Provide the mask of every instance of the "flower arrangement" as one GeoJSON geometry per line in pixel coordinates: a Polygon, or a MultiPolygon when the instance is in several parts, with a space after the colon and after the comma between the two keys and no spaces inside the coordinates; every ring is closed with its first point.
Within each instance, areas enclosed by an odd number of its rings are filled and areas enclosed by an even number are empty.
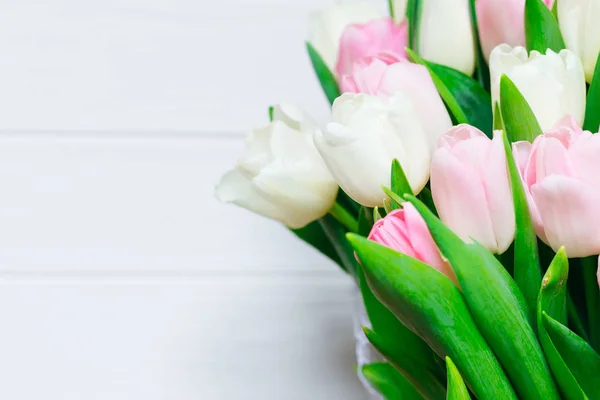
{"type": "Polygon", "coordinates": [[[331,121],[322,128],[301,110],[286,104],[269,108],[271,123],[250,133],[236,168],[224,175],[216,190],[217,197],[283,223],[299,237],[329,257],[356,280],[368,319],[363,334],[382,357],[382,361],[360,365],[361,374],[385,399],[500,399],[553,400],[600,399],[600,293],[597,275],[600,250],[600,134],[600,0],[390,0],[390,17],[381,16],[371,5],[359,3],[334,6],[313,15],[307,49],[318,79],[332,105],[331,121]]]}

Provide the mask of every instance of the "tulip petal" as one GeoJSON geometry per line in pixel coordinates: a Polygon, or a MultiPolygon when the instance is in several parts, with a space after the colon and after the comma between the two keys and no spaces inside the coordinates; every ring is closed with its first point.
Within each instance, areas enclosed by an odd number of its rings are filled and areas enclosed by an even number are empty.
{"type": "Polygon", "coordinates": [[[489,213],[491,217],[498,250],[499,254],[505,252],[513,241],[515,234],[514,204],[508,176],[506,155],[501,134],[495,134],[488,152],[486,154],[486,159],[482,173],[483,177],[482,180],[488,205],[489,213]]]}
{"type": "Polygon", "coordinates": [[[579,179],[557,175],[552,175],[531,187],[532,196],[538,208],[544,227],[548,242],[556,252],[563,245],[569,257],[584,257],[600,253],[600,235],[598,235],[598,226],[600,226],[600,192],[594,190],[579,179]]]}
{"type": "Polygon", "coordinates": [[[220,202],[232,203],[258,214],[282,221],[287,221],[285,209],[276,203],[271,201],[260,193],[253,187],[250,179],[244,175],[241,171],[235,169],[226,173],[222,178],[216,189],[216,196],[220,202]]]}
{"type": "Polygon", "coordinates": [[[431,185],[433,198],[441,220],[465,241],[470,241],[470,236],[490,250],[497,250],[497,243],[495,238],[491,218],[487,206],[486,195],[478,173],[467,167],[446,149],[440,147],[434,155],[431,170],[431,185]]]}
{"type": "Polygon", "coordinates": [[[340,39],[344,30],[349,24],[358,23],[364,23],[381,15],[375,6],[371,4],[363,2],[357,2],[357,3],[334,5],[315,13],[311,14],[309,24],[309,41],[314,47],[325,62],[331,71],[333,71],[337,59],[340,39]]]}

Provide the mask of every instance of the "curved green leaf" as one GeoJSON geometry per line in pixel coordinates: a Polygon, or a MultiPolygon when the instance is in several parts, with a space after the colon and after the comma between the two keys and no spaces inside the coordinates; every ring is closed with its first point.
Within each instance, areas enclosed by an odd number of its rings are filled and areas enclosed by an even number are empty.
{"type": "Polygon", "coordinates": [[[598,257],[594,256],[581,258],[581,263],[583,274],[584,289],[588,319],[589,337],[589,341],[592,347],[598,351],[600,348],[600,289],[597,283],[598,257]]]}
{"type": "Polygon", "coordinates": [[[429,400],[444,400],[446,396],[446,390],[443,379],[438,370],[438,365],[435,361],[434,356],[437,357],[430,349],[429,354],[423,358],[419,358],[410,347],[410,343],[404,343],[402,337],[386,340],[376,332],[365,327],[362,328],[368,340],[415,388],[423,397],[429,400]]]}
{"type": "Polygon", "coordinates": [[[382,304],[375,296],[368,285],[364,276],[363,269],[359,267],[359,284],[366,312],[374,332],[365,328],[365,334],[369,340],[389,361],[393,363],[414,386],[429,399],[444,399],[445,389],[441,382],[443,373],[435,362],[435,354],[427,344],[418,336],[402,324],[395,315],[382,304]]]}
{"type": "Polygon", "coordinates": [[[516,222],[516,229],[514,245],[514,279],[523,294],[529,311],[528,316],[530,321],[535,328],[537,317],[536,318],[537,301],[541,279],[541,269],[537,243],[537,238],[531,218],[526,194],[519,171],[513,156],[511,148],[506,136],[503,134],[504,144],[513,199],[516,222]]]}
{"type": "Polygon", "coordinates": [[[503,122],[507,137],[512,142],[525,140],[531,142],[538,136],[543,133],[535,115],[526,100],[517,87],[507,75],[502,75],[500,82],[500,109],[503,122]]]}
{"type": "Polygon", "coordinates": [[[448,382],[447,386],[448,388],[447,396],[447,400],[470,400],[470,396],[461,376],[460,373],[450,358],[446,357],[447,370],[448,382]]]}
{"type": "Polygon", "coordinates": [[[589,344],[566,327],[545,313],[543,313],[543,325],[556,349],[575,378],[586,395],[592,400],[596,400],[600,399],[600,381],[599,377],[600,369],[600,356],[593,350],[589,344]]]}
{"type": "Polygon", "coordinates": [[[539,295],[537,311],[539,338],[552,372],[558,385],[566,400],[583,400],[587,398],[571,372],[566,365],[550,339],[543,324],[543,311],[565,324],[567,317],[566,302],[567,304],[567,297],[568,259],[563,247],[557,253],[550,265],[543,279],[539,295]]]}
{"type": "Polygon", "coordinates": [[[492,116],[491,99],[489,93],[475,80],[459,71],[446,66],[426,61],[418,56],[410,50],[406,50],[410,59],[416,63],[425,66],[428,70],[437,89],[441,97],[454,117],[457,123],[468,123],[478,128],[491,137],[492,129],[492,116]]]}
{"type": "Polygon", "coordinates": [[[525,28],[527,49],[530,51],[536,50],[543,54],[549,49],[558,52],[566,47],[560,30],[558,22],[550,9],[545,4],[542,0],[526,0],[525,5],[525,28]]]}
{"type": "Polygon", "coordinates": [[[410,194],[414,194],[408,180],[400,163],[397,159],[392,160],[391,179],[391,191],[401,197],[406,193],[410,194]]]}
{"type": "Polygon", "coordinates": [[[422,400],[424,399],[415,389],[408,380],[389,363],[382,362],[363,365],[361,370],[362,374],[372,386],[375,389],[387,400],[422,400]]]}
{"type": "Polygon", "coordinates": [[[599,53],[594,72],[587,96],[585,118],[583,128],[596,134],[600,128],[600,51],[599,53]]]}
{"type": "Polygon", "coordinates": [[[516,396],[498,361],[476,327],[459,290],[446,276],[422,262],[356,235],[346,235],[361,261],[369,287],[381,302],[408,328],[423,338],[440,357],[450,356],[457,365],[471,390],[480,400],[495,399],[516,399],[516,396]]]}
{"type": "Polygon", "coordinates": [[[314,70],[317,76],[325,94],[330,103],[333,104],[334,100],[341,95],[340,90],[335,77],[314,47],[308,42],[306,42],[307,50],[314,70]]]}
{"type": "Polygon", "coordinates": [[[500,360],[521,399],[528,400],[559,400],[555,386],[536,336],[527,319],[527,308],[521,292],[504,267],[488,250],[476,242],[468,245],[431,213],[423,203],[411,196],[405,196],[421,214],[442,254],[449,260],[461,286],[466,302],[476,324],[483,336],[500,360]]]}

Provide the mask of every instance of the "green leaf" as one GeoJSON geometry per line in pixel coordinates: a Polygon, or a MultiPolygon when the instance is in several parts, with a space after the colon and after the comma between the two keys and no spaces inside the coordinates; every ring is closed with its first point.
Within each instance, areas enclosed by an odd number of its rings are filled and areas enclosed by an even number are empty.
{"type": "Polygon", "coordinates": [[[514,245],[514,278],[525,299],[528,309],[528,316],[535,330],[535,325],[537,320],[536,313],[539,288],[542,280],[540,262],[537,243],[537,238],[531,218],[526,194],[519,171],[506,135],[502,134],[506,156],[513,199],[516,222],[516,229],[514,245]]]}
{"type": "Polygon", "coordinates": [[[450,358],[451,357],[446,357],[447,371],[448,381],[447,385],[448,389],[447,396],[447,400],[470,400],[470,396],[460,373],[450,358]]]}
{"type": "Polygon", "coordinates": [[[408,380],[389,363],[382,362],[363,365],[361,373],[374,389],[375,389],[387,400],[420,400],[424,399],[416,390],[408,380]]]}
{"type": "Polygon", "coordinates": [[[500,107],[498,102],[494,102],[493,123],[493,130],[500,130],[504,131],[505,130],[501,112],[500,107]]]}
{"type": "Polygon", "coordinates": [[[274,106],[269,106],[268,109],[269,120],[272,121],[273,121],[274,110],[274,106]]]}
{"type": "Polygon", "coordinates": [[[588,320],[590,344],[595,349],[600,351],[600,289],[598,285],[597,275],[598,265],[598,257],[594,256],[582,258],[581,263],[583,274],[584,287],[588,320]]]}
{"type": "Polygon", "coordinates": [[[378,220],[383,218],[378,207],[374,207],[373,210],[373,219],[374,223],[378,221],[378,220]]]}
{"type": "Polygon", "coordinates": [[[545,313],[543,313],[543,325],[556,349],[575,378],[579,385],[590,400],[595,400],[600,399],[600,381],[599,377],[600,367],[600,356],[591,348],[589,344],[566,327],[545,313]]]}
{"type": "Polygon", "coordinates": [[[523,295],[502,264],[485,248],[478,243],[466,244],[452,231],[430,212],[425,205],[414,197],[406,196],[407,200],[411,202],[421,214],[442,254],[449,260],[461,286],[465,300],[476,324],[483,336],[500,360],[521,399],[528,400],[532,399],[559,400],[552,378],[536,336],[527,318],[527,309],[523,295]]]}
{"type": "Polygon", "coordinates": [[[356,235],[349,234],[348,239],[355,250],[363,268],[368,284],[375,295],[407,328],[421,336],[440,357],[450,356],[460,370],[468,385],[478,399],[516,399],[516,395],[495,356],[477,328],[460,292],[450,279],[431,267],[415,259],[356,235]]]}
{"type": "Polygon", "coordinates": [[[358,226],[358,233],[362,236],[368,236],[373,226],[374,222],[374,217],[373,219],[374,214],[372,209],[367,207],[362,206],[359,213],[358,226]]]}
{"type": "Polygon", "coordinates": [[[421,191],[417,197],[437,216],[437,212],[432,196],[431,190],[427,187],[426,187],[421,190],[421,191]]]}
{"type": "Polygon", "coordinates": [[[583,126],[584,129],[596,134],[599,130],[600,124],[600,51],[599,53],[591,83],[588,92],[587,97],[585,119],[583,126]]]}
{"type": "Polygon", "coordinates": [[[545,55],[547,49],[551,49],[556,52],[558,52],[566,47],[560,31],[558,22],[552,12],[545,4],[542,0],[526,0],[525,5],[525,28],[527,49],[530,51],[536,50],[545,55]]]}
{"type": "Polygon", "coordinates": [[[306,43],[307,50],[314,70],[320,82],[324,92],[330,103],[332,105],[334,101],[341,93],[334,75],[329,69],[328,67],[311,43],[307,42],[306,43]]]}
{"type": "Polygon", "coordinates": [[[386,213],[387,214],[391,213],[394,209],[394,208],[390,200],[386,198],[386,199],[383,200],[383,203],[384,209],[386,213]]]}
{"type": "Polygon", "coordinates": [[[457,123],[468,123],[478,128],[491,137],[492,119],[491,98],[485,89],[476,81],[461,72],[446,66],[425,61],[410,50],[406,50],[410,59],[416,63],[425,66],[428,70],[437,89],[441,97],[454,117],[457,123]]]}
{"type": "Polygon", "coordinates": [[[428,347],[429,355],[424,358],[415,357],[411,353],[410,342],[406,343],[402,343],[402,336],[395,338],[388,338],[387,340],[373,330],[363,327],[363,330],[368,340],[375,348],[381,354],[408,380],[423,397],[429,400],[444,400],[446,396],[446,389],[442,378],[443,372],[437,370],[438,365],[435,360],[436,355],[428,347]]]}
{"type": "Polygon", "coordinates": [[[561,248],[552,261],[543,279],[539,295],[537,311],[539,339],[547,359],[552,372],[563,396],[568,400],[582,400],[586,398],[582,390],[553,344],[544,327],[542,319],[544,312],[565,323],[567,318],[566,310],[568,266],[568,259],[563,247],[561,248]]]}
{"type": "Polygon", "coordinates": [[[414,194],[411,187],[400,163],[397,159],[392,160],[391,175],[391,190],[400,197],[407,193],[410,194],[414,194]]]}
{"type": "Polygon", "coordinates": [[[500,109],[505,129],[509,140],[513,142],[524,140],[531,142],[538,136],[542,134],[542,130],[533,112],[524,97],[516,86],[507,75],[502,75],[500,82],[500,109]]]}
{"type": "Polygon", "coordinates": [[[382,189],[386,195],[390,197],[391,203],[390,201],[391,207],[395,210],[401,208],[401,204],[405,201],[398,195],[388,188],[382,185],[382,189]]]}
{"type": "Polygon", "coordinates": [[[406,12],[406,16],[408,21],[408,43],[410,48],[418,54],[419,42],[419,28],[422,8],[420,0],[407,0],[406,12]]]}
{"type": "MultiPolygon", "coordinates": [[[[345,264],[341,259],[336,250],[325,233],[320,222],[319,221],[315,221],[302,228],[296,229],[290,229],[295,235],[328,257],[340,266],[344,271],[348,272],[345,264]]],[[[328,219],[330,223],[337,224],[337,222],[330,217],[323,217],[328,219]]]]}
{"type": "Polygon", "coordinates": [[[388,0],[388,6],[389,16],[393,19],[395,18],[394,1],[392,0],[388,0]]]}
{"type": "Polygon", "coordinates": [[[318,221],[326,236],[329,240],[341,261],[341,264],[345,270],[353,276],[356,276],[357,270],[357,262],[351,247],[345,238],[346,230],[334,218],[328,215],[318,220],[318,221]]]}
{"type": "Polygon", "coordinates": [[[377,299],[369,287],[365,278],[363,269],[359,268],[358,277],[359,287],[361,291],[364,307],[374,332],[368,329],[364,328],[367,338],[379,351],[383,355],[398,368],[401,373],[428,399],[444,399],[445,389],[442,382],[443,373],[435,362],[435,354],[424,341],[400,322],[397,317],[377,299]]]}

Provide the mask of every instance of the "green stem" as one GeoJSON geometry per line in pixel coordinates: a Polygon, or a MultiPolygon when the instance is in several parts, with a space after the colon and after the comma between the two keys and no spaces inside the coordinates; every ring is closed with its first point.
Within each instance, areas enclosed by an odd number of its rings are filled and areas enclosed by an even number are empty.
{"type": "Polygon", "coordinates": [[[567,307],[569,326],[572,330],[574,332],[578,335],[585,340],[589,342],[589,339],[585,330],[585,328],[578,311],[576,307],[570,294],[569,294],[567,298],[567,307]]]}
{"type": "Polygon", "coordinates": [[[596,257],[587,257],[582,259],[582,265],[584,277],[584,284],[588,316],[588,320],[590,343],[594,349],[599,350],[600,348],[600,292],[596,275],[598,266],[597,259],[596,257]]]}
{"type": "Polygon", "coordinates": [[[388,0],[389,13],[391,18],[394,19],[395,17],[395,12],[393,4],[393,0],[388,0]]]}
{"type": "Polygon", "coordinates": [[[352,215],[343,207],[339,203],[335,202],[333,206],[329,211],[330,216],[331,215],[349,231],[354,233],[358,233],[358,222],[356,218],[352,215]]]}

